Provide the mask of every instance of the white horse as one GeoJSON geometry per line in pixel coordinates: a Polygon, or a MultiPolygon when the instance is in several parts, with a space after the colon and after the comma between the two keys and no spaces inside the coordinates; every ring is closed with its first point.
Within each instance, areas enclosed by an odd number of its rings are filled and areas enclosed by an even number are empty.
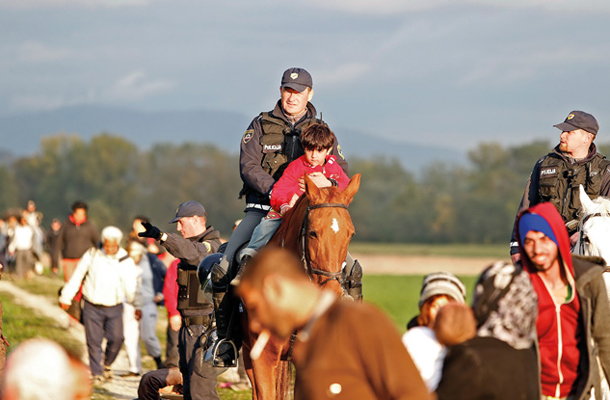
{"type": "MultiPolygon", "coordinates": [[[[580,185],[581,216],[578,228],[579,233],[578,240],[574,249],[575,254],[590,256],[597,256],[601,257],[605,260],[606,265],[610,265],[610,199],[600,196],[593,200],[586,193],[582,185],[580,185]]],[[[602,372],[602,400],[610,400],[610,389],[602,372]]],[[[610,299],[610,272],[604,272],[602,275],[610,299]]]]}
{"type": "Polygon", "coordinates": [[[582,186],[580,186],[581,216],[578,228],[579,233],[578,240],[574,249],[575,254],[601,257],[606,261],[606,265],[610,265],[610,198],[601,197],[591,200],[582,186]]]}

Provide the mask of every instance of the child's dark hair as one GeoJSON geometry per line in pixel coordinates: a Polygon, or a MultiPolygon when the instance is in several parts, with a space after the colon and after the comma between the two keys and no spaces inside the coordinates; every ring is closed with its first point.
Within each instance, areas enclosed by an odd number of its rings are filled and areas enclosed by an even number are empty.
{"type": "Polygon", "coordinates": [[[311,150],[316,150],[320,151],[332,148],[335,141],[335,136],[331,129],[326,124],[316,123],[311,125],[302,132],[300,136],[301,143],[304,149],[311,150]]]}

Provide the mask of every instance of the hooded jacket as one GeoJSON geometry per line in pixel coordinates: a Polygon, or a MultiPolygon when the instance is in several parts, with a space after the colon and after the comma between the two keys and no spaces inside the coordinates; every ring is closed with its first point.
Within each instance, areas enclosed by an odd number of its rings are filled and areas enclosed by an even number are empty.
{"type": "Polygon", "coordinates": [[[516,228],[523,267],[528,273],[538,297],[538,318],[536,323],[538,338],[538,358],[541,370],[542,395],[562,397],[574,395],[579,399],[589,399],[593,391],[600,393],[600,371],[598,367],[598,358],[608,379],[610,371],[610,307],[602,275],[605,269],[603,260],[596,257],[579,257],[571,254],[568,234],[561,216],[551,203],[541,203],[520,214],[516,228]],[[560,267],[564,269],[569,285],[575,289],[563,304],[556,303],[551,293],[524,251],[519,232],[519,223],[526,213],[538,214],[548,223],[556,238],[560,260],[560,267]]]}

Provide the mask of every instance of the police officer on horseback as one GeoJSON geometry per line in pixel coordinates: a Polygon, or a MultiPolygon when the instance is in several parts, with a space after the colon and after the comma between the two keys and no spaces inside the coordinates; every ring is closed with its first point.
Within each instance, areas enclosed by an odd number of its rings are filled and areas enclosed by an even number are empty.
{"type": "MultiPolygon", "coordinates": [[[[303,155],[304,151],[299,138],[302,131],[312,124],[324,122],[316,117],[317,111],[310,101],[314,95],[312,77],[305,69],[294,67],[286,70],[281,77],[280,98],[273,110],[269,112],[263,112],[253,119],[242,137],[240,153],[240,173],[243,183],[240,198],[245,196],[246,204],[244,217],[231,236],[221,263],[212,269],[212,284],[215,294],[215,302],[218,306],[216,314],[216,320],[219,338],[226,338],[231,313],[235,309],[233,296],[223,296],[229,289],[230,283],[237,273],[239,252],[250,239],[253,231],[270,209],[270,195],[274,185],[290,162],[303,155]]],[[[361,268],[352,261],[348,263],[348,280],[355,287],[361,288],[361,268]],[[352,274],[351,269],[357,270],[352,274]]],[[[330,153],[335,156],[339,165],[347,174],[347,165],[339,145],[335,142],[330,153]]]]}
{"type": "MultiPolygon", "coordinates": [[[[538,160],[527,182],[524,194],[519,207],[520,211],[542,202],[551,202],[562,216],[571,239],[572,246],[576,243],[580,208],[579,186],[582,185],[591,198],[610,195],[610,161],[597,151],[597,147],[593,142],[597,135],[599,127],[597,121],[593,115],[582,111],[572,111],[563,122],[553,126],[562,131],[560,138],[560,142],[550,153],[538,160]]],[[[518,244],[515,227],[513,233],[511,241],[511,258],[515,261],[519,259],[518,244]]]]}
{"type": "Polygon", "coordinates": [[[178,300],[177,307],[182,318],[178,341],[180,370],[183,376],[184,400],[197,399],[219,399],[216,387],[216,374],[212,373],[199,363],[196,357],[205,350],[207,339],[211,330],[213,306],[205,296],[201,289],[197,273],[197,268],[202,260],[207,256],[216,252],[221,244],[220,233],[211,226],[207,226],[207,214],[203,205],[195,201],[188,201],[183,203],[178,207],[175,217],[169,223],[177,223],[177,229],[181,234],[161,232],[158,228],[147,222],[141,223],[147,230],[138,234],[142,237],[149,237],[160,241],[170,254],[179,259],[177,280],[178,286],[178,300]]]}

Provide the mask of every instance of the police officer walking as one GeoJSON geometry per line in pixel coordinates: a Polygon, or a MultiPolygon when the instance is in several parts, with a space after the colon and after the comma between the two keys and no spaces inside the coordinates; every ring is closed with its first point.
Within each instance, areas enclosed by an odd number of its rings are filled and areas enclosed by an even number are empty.
{"type": "MultiPolygon", "coordinates": [[[[599,128],[598,122],[593,115],[582,111],[572,111],[563,122],[553,126],[563,131],[560,135],[560,142],[550,153],[538,160],[527,182],[524,194],[519,207],[519,211],[527,209],[534,205],[544,202],[551,202],[562,216],[571,239],[571,245],[575,244],[580,209],[579,186],[583,185],[588,195],[592,198],[610,195],[610,161],[597,151],[596,146],[593,142],[597,135],[599,128]]],[[[519,259],[518,242],[514,227],[511,242],[511,257],[514,262],[519,259]]]]}
{"type": "Polygon", "coordinates": [[[197,276],[197,268],[200,262],[208,255],[216,252],[221,243],[220,238],[220,233],[211,226],[206,226],[206,220],[207,214],[203,205],[195,201],[188,201],[183,203],[178,207],[175,218],[169,223],[177,223],[177,229],[181,234],[161,232],[158,228],[147,222],[141,223],[147,230],[138,234],[141,237],[149,237],[160,241],[170,254],[179,259],[177,280],[178,284],[178,301],[177,306],[182,318],[182,323],[179,333],[179,358],[180,370],[183,376],[184,400],[218,399],[215,376],[207,375],[198,370],[195,360],[195,353],[200,347],[199,339],[206,331],[210,325],[213,305],[204,298],[197,276]]]}

